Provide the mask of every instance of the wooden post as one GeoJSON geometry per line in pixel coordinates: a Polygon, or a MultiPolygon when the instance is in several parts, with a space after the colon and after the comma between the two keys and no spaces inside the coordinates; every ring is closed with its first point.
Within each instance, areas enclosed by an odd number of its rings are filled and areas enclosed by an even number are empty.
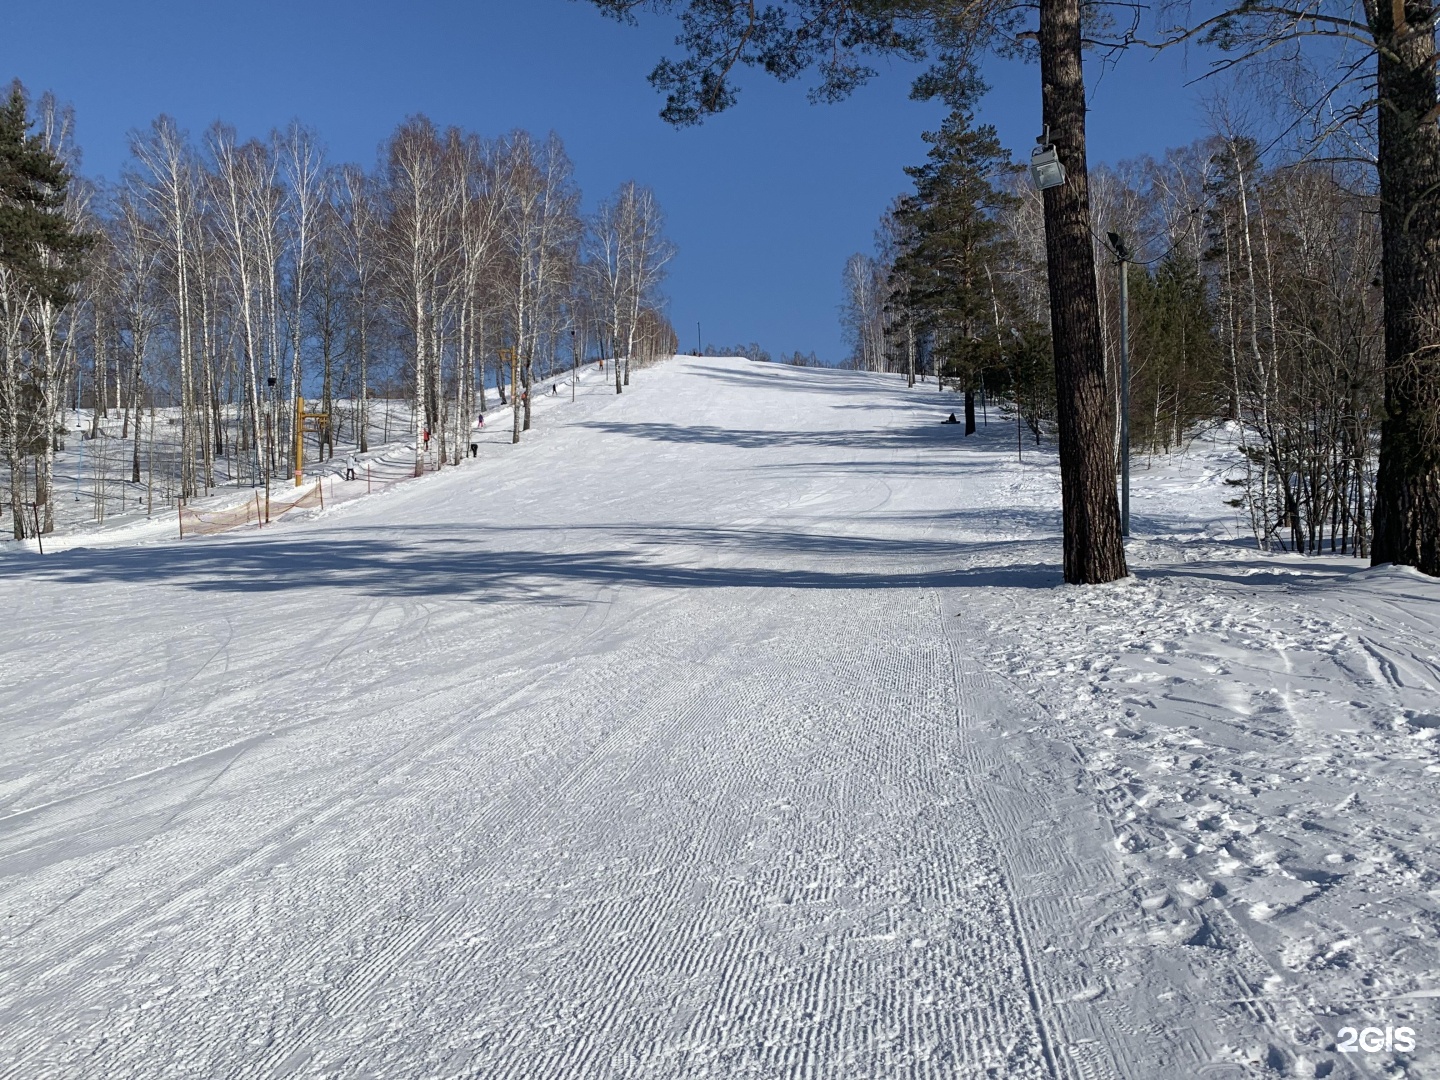
{"type": "Polygon", "coordinates": [[[179,529],[179,537],[183,540],[183,498],[177,498],[177,518],[179,529]]]}
{"type": "Polygon", "coordinates": [[[303,485],[304,422],[305,414],[303,397],[297,397],[296,401],[295,422],[295,484],[297,488],[303,485]]]}

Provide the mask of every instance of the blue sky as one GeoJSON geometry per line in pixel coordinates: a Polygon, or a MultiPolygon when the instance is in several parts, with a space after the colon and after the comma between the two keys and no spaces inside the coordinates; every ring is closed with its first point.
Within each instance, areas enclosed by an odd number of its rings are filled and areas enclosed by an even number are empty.
{"type": "MultiPolygon", "coordinates": [[[[650,16],[631,28],[601,17],[592,4],[570,0],[414,0],[406,5],[368,0],[208,0],[51,0],[47,4],[11,5],[0,42],[0,78],[20,77],[32,94],[50,90],[75,106],[86,173],[114,178],[126,156],[126,133],[167,112],[195,135],[219,118],[254,136],[297,117],[320,132],[332,160],[373,164],[378,144],[401,119],[416,112],[490,136],[516,128],[559,132],[572,158],[588,206],[631,177],[655,188],[680,251],[667,284],[671,317],[688,347],[700,322],[706,343],[758,341],[774,352],[812,349],[831,362],[845,354],[838,319],[841,268],[851,252],[870,249],[877,219],[890,198],[907,188],[902,168],[924,158],[920,132],[939,123],[940,107],[907,100],[912,68],[882,63],[882,76],[841,105],[809,105],[802,83],[778,85],[757,73],[746,75],[739,106],[699,128],[675,131],[657,118],[662,101],[644,78],[660,55],[675,54],[673,23],[650,16]]],[[[1131,54],[1102,76],[1089,65],[1091,161],[1113,161],[1186,143],[1204,133],[1197,88],[1184,86],[1201,62],[1131,54]]],[[[1039,129],[1039,76],[1034,66],[994,61],[986,70],[992,89],[980,109],[1016,157],[1027,154],[1039,129]]]]}

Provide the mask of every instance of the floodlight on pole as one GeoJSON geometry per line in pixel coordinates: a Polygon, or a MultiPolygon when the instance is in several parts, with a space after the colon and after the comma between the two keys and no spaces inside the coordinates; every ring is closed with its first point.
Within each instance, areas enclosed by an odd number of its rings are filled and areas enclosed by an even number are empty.
{"type": "Polygon", "coordinates": [[[1046,124],[1043,134],[1037,140],[1037,145],[1032,151],[1029,168],[1034,183],[1037,189],[1041,191],[1066,184],[1066,173],[1054,145],[1049,140],[1049,128],[1046,124]]]}

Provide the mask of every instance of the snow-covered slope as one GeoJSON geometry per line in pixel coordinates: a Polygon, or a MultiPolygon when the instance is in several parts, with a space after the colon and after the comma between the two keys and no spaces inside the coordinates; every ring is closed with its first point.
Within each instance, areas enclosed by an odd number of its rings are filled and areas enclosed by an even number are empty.
{"type": "Polygon", "coordinates": [[[996,419],[971,440],[939,422],[954,400],[893,378],[683,357],[640,376],[621,398],[592,387],[513,448],[489,432],[480,459],[268,530],[180,542],[110,543],[0,563],[0,1075],[11,1077],[950,1077],[1423,1076],[1440,1074],[1434,857],[1440,589],[1434,581],[1349,560],[1262,556],[1245,546],[1216,478],[1225,448],[1212,442],[1137,474],[1133,579],[1093,590],[1060,586],[1056,470],[996,419]],[[1413,1027],[1415,1050],[1397,1045],[1343,1054],[1344,1028],[1413,1027]]]}

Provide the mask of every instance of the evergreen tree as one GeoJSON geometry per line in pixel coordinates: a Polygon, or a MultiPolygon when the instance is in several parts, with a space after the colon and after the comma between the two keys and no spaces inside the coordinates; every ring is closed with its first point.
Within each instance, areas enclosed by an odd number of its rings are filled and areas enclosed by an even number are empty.
{"type": "Polygon", "coordinates": [[[22,85],[16,80],[0,112],[0,264],[14,276],[17,282],[40,299],[62,306],[68,303],[84,271],[83,256],[93,243],[93,238],[79,231],[63,211],[71,176],[65,164],[45,145],[42,135],[31,134],[27,100],[22,85]]]}
{"type": "Polygon", "coordinates": [[[1160,261],[1153,276],[1134,264],[1130,266],[1131,320],[1131,427],[1136,443],[1167,452],[1180,444],[1186,433],[1197,421],[1214,416],[1221,406],[1222,372],[1214,319],[1198,267],[1194,260],[1175,250],[1160,261]]]}
{"type": "Polygon", "coordinates": [[[1004,238],[996,213],[1014,203],[1014,196],[998,191],[992,180],[1012,167],[992,125],[974,125],[974,104],[986,87],[971,73],[947,85],[945,96],[952,109],[939,130],[922,136],[930,146],[925,164],[905,169],[916,185],[914,194],[902,200],[896,212],[902,241],[891,276],[895,293],[903,292],[905,310],[929,343],[939,371],[965,392],[966,434],[974,432],[974,397],[988,370],[999,368],[1004,360],[996,323],[996,281],[990,268],[999,265],[1004,238]]]}
{"type": "Polygon", "coordinates": [[[10,474],[12,522],[17,539],[25,534],[22,492],[27,458],[35,457],[34,504],[45,505],[44,531],[53,528],[53,510],[48,494],[65,365],[59,314],[73,299],[73,290],[85,272],[83,258],[94,239],[79,230],[67,211],[68,169],[40,134],[31,134],[27,100],[21,83],[15,81],[0,111],[0,437],[10,474]]]}

